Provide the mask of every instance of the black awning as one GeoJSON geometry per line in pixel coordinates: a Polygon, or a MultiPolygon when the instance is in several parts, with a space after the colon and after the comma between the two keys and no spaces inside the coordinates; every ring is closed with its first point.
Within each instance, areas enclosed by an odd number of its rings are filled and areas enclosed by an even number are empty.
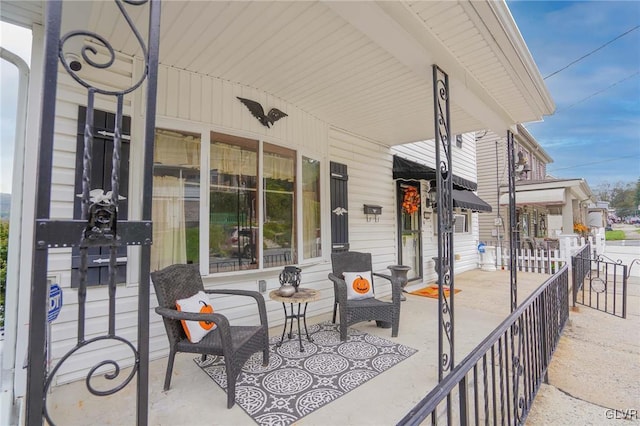
{"type": "Polygon", "coordinates": [[[465,209],[469,209],[473,211],[482,212],[492,212],[492,207],[472,192],[468,190],[458,190],[454,189],[452,193],[453,205],[457,207],[465,209]]]}
{"type": "MultiPolygon", "coordinates": [[[[431,180],[436,180],[436,170],[430,167],[405,159],[394,154],[393,161],[393,179],[400,179],[431,180]]],[[[473,191],[477,190],[477,184],[473,182],[457,176],[453,174],[453,185],[455,189],[473,191]]]]}

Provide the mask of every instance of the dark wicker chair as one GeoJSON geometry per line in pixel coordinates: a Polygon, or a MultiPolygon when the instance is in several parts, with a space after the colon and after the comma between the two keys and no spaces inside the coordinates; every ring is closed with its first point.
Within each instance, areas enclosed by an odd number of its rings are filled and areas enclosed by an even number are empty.
{"type": "Polygon", "coordinates": [[[372,261],[370,253],[350,252],[340,252],[331,254],[333,272],[328,275],[329,279],[333,282],[335,299],[333,317],[333,322],[336,323],[336,313],[339,312],[341,340],[345,341],[347,337],[347,327],[363,321],[376,320],[378,326],[385,328],[392,327],[392,337],[397,337],[399,325],[401,294],[402,290],[401,285],[392,281],[390,276],[372,272],[372,286],[374,281],[373,276],[384,278],[392,282],[392,298],[390,302],[372,298],[361,300],[347,300],[347,286],[343,278],[343,272],[353,272],[372,271],[372,261]]]}
{"type": "Polygon", "coordinates": [[[209,355],[219,355],[224,357],[227,379],[227,405],[229,409],[235,404],[235,393],[236,379],[245,363],[255,352],[263,351],[263,365],[267,365],[269,361],[268,326],[264,297],[258,292],[242,290],[205,290],[198,269],[192,265],[177,264],[169,266],[162,270],[151,273],[159,305],[156,309],[157,314],[162,315],[170,346],[170,350],[164,386],[164,390],[169,390],[175,354],[181,352],[202,354],[203,360],[209,355]],[[224,315],[217,313],[208,314],[190,313],[177,311],[175,304],[176,300],[192,296],[201,290],[209,294],[248,296],[254,298],[257,303],[260,325],[252,326],[231,326],[224,315]],[[187,338],[180,321],[180,320],[212,321],[217,324],[217,328],[210,332],[198,343],[191,343],[187,338]]]}

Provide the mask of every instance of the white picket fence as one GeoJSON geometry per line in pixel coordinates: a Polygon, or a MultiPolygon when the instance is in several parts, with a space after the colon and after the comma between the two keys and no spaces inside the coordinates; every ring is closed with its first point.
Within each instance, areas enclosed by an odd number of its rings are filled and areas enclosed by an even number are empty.
{"type": "MultiPolygon", "coordinates": [[[[552,248],[551,244],[545,241],[536,245],[537,247],[521,248],[517,249],[516,255],[517,257],[516,263],[518,271],[551,274],[559,270],[565,263],[570,262],[571,256],[580,250],[589,242],[592,252],[597,255],[604,253],[605,245],[604,228],[593,236],[589,235],[586,239],[575,234],[564,234],[558,235],[557,241],[554,245],[559,248],[552,248]]],[[[499,269],[509,269],[510,265],[509,241],[502,243],[502,247],[492,242],[485,242],[485,250],[495,250],[495,266],[499,269]]],[[[480,255],[479,264],[481,268],[487,270],[486,260],[487,262],[487,255],[480,255]]]]}
{"type": "MultiPolygon", "coordinates": [[[[559,250],[549,250],[541,249],[518,249],[516,252],[516,263],[518,271],[549,274],[553,274],[561,268],[567,262],[561,255],[559,250]]],[[[510,255],[509,250],[503,248],[501,253],[499,249],[497,255],[498,265],[503,265],[507,270],[510,266],[510,255]]]]}

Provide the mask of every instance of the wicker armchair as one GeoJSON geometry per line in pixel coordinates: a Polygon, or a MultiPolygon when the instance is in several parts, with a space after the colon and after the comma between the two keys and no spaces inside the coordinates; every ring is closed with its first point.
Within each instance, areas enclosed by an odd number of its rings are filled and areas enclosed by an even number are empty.
{"type": "Polygon", "coordinates": [[[333,272],[328,275],[329,279],[333,282],[335,299],[334,303],[333,322],[336,323],[336,313],[339,312],[341,340],[345,341],[347,337],[347,327],[363,321],[376,320],[378,327],[392,328],[392,337],[397,337],[399,325],[401,294],[403,290],[398,282],[394,283],[390,276],[372,272],[372,286],[373,284],[373,276],[384,278],[390,280],[392,287],[392,300],[388,302],[373,298],[361,300],[347,300],[347,286],[343,278],[343,272],[353,272],[372,271],[372,261],[370,253],[350,252],[340,252],[331,254],[333,272]]]}
{"type": "Polygon", "coordinates": [[[177,264],[169,266],[162,270],[151,273],[159,305],[156,309],[157,313],[162,316],[170,345],[170,350],[164,386],[164,390],[169,390],[175,354],[181,352],[202,354],[203,360],[209,355],[219,355],[224,357],[227,380],[227,407],[231,408],[235,402],[236,379],[245,363],[251,355],[259,351],[263,351],[263,365],[267,365],[269,361],[268,327],[264,297],[258,292],[242,290],[205,290],[198,269],[192,265],[177,264]],[[220,313],[202,314],[177,311],[175,304],[176,300],[192,296],[202,290],[209,294],[233,295],[253,297],[257,303],[260,325],[252,326],[231,326],[227,318],[220,313]],[[217,324],[217,328],[210,332],[198,343],[192,343],[188,340],[181,324],[180,320],[212,321],[217,324]]]}

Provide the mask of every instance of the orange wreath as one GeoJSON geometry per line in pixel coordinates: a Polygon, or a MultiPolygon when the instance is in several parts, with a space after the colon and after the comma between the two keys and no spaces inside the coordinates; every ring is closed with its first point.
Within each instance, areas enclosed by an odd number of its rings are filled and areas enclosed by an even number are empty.
{"type": "Polygon", "coordinates": [[[419,210],[420,202],[420,196],[416,187],[408,187],[404,189],[404,193],[402,205],[403,210],[408,214],[412,214],[419,210]]]}

